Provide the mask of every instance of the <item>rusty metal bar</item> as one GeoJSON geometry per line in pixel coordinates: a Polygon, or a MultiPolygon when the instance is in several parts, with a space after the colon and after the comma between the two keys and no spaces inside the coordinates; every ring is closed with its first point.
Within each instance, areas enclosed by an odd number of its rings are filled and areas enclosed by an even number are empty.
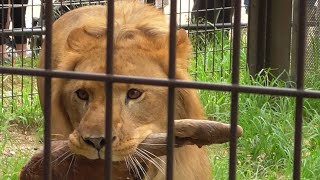
{"type": "MultiPolygon", "coordinates": [[[[171,180],[173,179],[173,175],[174,163],[173,164],[174,156],[174,120],[175,98],[175,87],[173,83],[173,86],[169,86],[168,89],[168,124],[167,131],[168,135],[167,150],[167,159],[166,174],[166,178],[167,180],[171,180]]],[[[169,73],[168,78],[171,79],[175,79],[176,73],[176,18],[177,4],[177,0],[171,0],[170,13],[170,30],[169,39],[170,37],[169,46],[169,73]]]]}
{"type": "Polygon", "coordinates": [[[23,69],[19,68],[0,67],[0,73],[7,74],[15,74],[19,75],[51,77],[59,78],[72,79],[77,79],[97,81],[108,81],[120,83],[126,83],[139,84],[159,86],[164,86],[166,87],[174,85],[177,88],[188,88],[206,90],[224,91],[227,92],[236,91],[240,93],[261,94],[267,95],[282,96],[292,97],[301,96],[305,98],[320,98],[320,91],[310,90],[300,90],[289,88],[266,87],[247,85],[235,85],[212,83],[199,82],[187,81],[175,80],[171,79],[167,80],[168,79],[151,78],[133,77],[118,75],[104,75],[92,73],[69,72],[61,71],[45,71],[37,69],[33,69],[27,68],[23,69]]]}
{"type": "MultiPolygon", "coordinates": [[[[105,153],[105,179],[108,180],[112,179],[112,112],[113,86],[112,82],[106,80],[105,86],[106,94],[106,100],[105,119],[106,117],[105,126],[105,136],[106,140],[105,153]]],[[[113,74],[113,54],[114,50],[113,50],[114,22],[114,0],[110,0],[108,1],[107,12],[107,45],[106,70],[106,74],[111,75],[113,74]]]]}
{"type": "Polygon", "coordinates": [[[1,31],[1,35],[7,36],[22,35],[22,34],[27,36],[34,35],[40,35],[45,34],[44,29],[45,31],[45,28],[37,27],[35,28],[23,28],[25,29],[19,28],[14,28],[11,30],[5,30],[1,31]]]}
{"type": "MultiPolygon", "coordinates": [[[[296,51],[297,51],[297,90],[303,90],[304,88],[304,69],[305,65],[304,61],[305,57],[305,48],[306,22],[305,24],[306,18],[306,2],[305,0],[301,0],[297,3],[299,3],[299,9],[298,13],[299,15],[298,20],[299,24],[298,29],[298,43],[296,51]]],[[[295,125],[294,148],[293,179],[296,180],[300,180],[301,178],[301,163],[302,141],[302,136],[303,114],[303,97],[301,96],[296,96],[296,108],[295,125]]]]}
{"type": "MultiPolygon", "coordinates": [[[[236,180],[236,174],[237,154],[237,127],[238,119],[239,113],[238,115],[239,96],[239,92],[235,91],[231,91],[231,130],[230,149],[229,170],[229,179],[232,180],[236,180]]],[[[233,42],[232,73],[232,85],[237,85],[239,84],[239,80],[240,50],[240,40],[241,36],[240,32],[241,18],[241,1],[234,1],[234,8],[235,6],[234,14],[234,29],[233,34],[234,32],[233,38],[234,36],[233,42]]]]}
{"type": "MultiPolygon", "coordinates": [[[[44,179],[46,180],[50,180],[52,176],[51,167],[51,91],[51,87],[52,77],[46,76],[45,77],[45,87],[44,91],[45,95],[44,102],[44,120],[45,118],[44,127],[44,164],[43,162],[44,168],[44,179]]],[[[52,12],[53,10],[52,1],[46,1],[45,11],[46,11],[45,23],[46,29],[45,36],[46,34],[45,45],[45,71],[50,72],[52,68],[52,61],[51,57],[52,51],[52,12]]]]}

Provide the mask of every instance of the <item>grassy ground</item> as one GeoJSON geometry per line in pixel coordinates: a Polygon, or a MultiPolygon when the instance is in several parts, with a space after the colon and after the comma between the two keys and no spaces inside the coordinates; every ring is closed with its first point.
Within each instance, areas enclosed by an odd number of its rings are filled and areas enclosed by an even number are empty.
{"type": "MultiPolygon", "coordinates": [[[[239,124],[244,128],[244,136],[238,140],[238,167],[237,171],[238,179],[291,179],[292,175],[295,104],[295,98],[246,94],[241,94],[239,101],[239,124]]],[[[38,97],[27,95],[37,90],[31,88],[36,82],[29,77],[13,76],[2,76],[2,94],[13,95],[20,95],[15,98],[9,98],[1,100],[0,108],[2,112],[0,116],[0,168],[0,179],[18,179],[18,174],[20,170],[34,151],[33,145],[41,138],[23,139],[16,137],[40,137],[42,132],[41,124],[42,118],[38,97]],[[14,84],[14,90],[10,87],[14,84]],[[13,149],[12,146],[20,146],[13,149]],[[31,146],[26,143],[31,142],[31,146]],[[21,146],[25,146],[24,150],[21,146]]],[[[194,48],[196,52],[190,72],[197,81],[220,83],[231,83],[230,75],[232,50],[228,36],[224,33],[216,32],[215,36],[211,36],[212,41],[206,42],[206,37],[198,34],[198,38],[193,40],[194,48]]],[[[304,112],[302,166],[302,179],[320,179],[320,100],[306,99],[304,103],[304,112]]],[[[201,91],[200,95],[208,116],[226,122],[230,122],[230,93],[210,91],[201,91]]],[[[241,54],[241,61],[240,84],[279,87],[288,87],[293,82],[284,82],[272,76],[267,70],[255,79],[251,78],[246,70],[246,43],[243,38],[241,54]]],[[[228,179],[229,145],[225,144],[209,146],[211,161],[213,165],[213,172],[215,179],[228,179]]],[[[320,83],[316,74],[308,78],[308,88],[320,89],[320,83]]],[[[34,65],[30,61],[26,61],[24,66],[30,67],[34,65]]],[[[18,61],[16,66],[22,66],[22,62],[18,61]]]]}
{"type": "MultiPolygon", "coordinates": [[[[239,98],[239,124],[244,128],[244,136],[238,140],[238,165],[237,173],[238,179],[291,179],[293,172],[293,155],[294,133],[295,105],[295,98],[261,95],[241,94],[239,98]]],[[[320,118],[319,114],[320,110],[320,100],[306,99],[304,103],[303,145],[302,154],[302,179],[320,179],[320,118]]],[[[191,69],[191,74],[197,74],[197,81],[220,83],[230,83],[230,73],[222,70],[230,69],[229,57],[231,56],[230,50],[213,54],[208,53],[204,55],[197,56],[197,63],[194,63],[191,69]],[[220,69],[213,73],[204,68],[206,63],[206,67],[212,67],[212,58],[220,69]]],[[[217,92],[211,91],[201,91],[200,95],[208,116],[213,117],[225,122],[230,122],[230,108],[231,98],[230,93],[217,92]]],[[[240,84],[277,87],[288,87],[294,83],[290,82],[284,82],[274,77],[266,70],[259,75],[256,79],[251,78],[249,74],[245,69],[246,49],[244,48],[240,51],[241,57],[241,61],[240,84]]],[[[210,147],[211,161],[213,165],[213,172],[215,179],[228,179],[229,145],[215,145],[210,147]]],[[[214,44],[215,49],[230,49],[230,43],[221,44],[228,41],[227,37],[217,33],[215,43],[207,42],[207,44],[214,44]]],[[[320,89],[320,84],[317,79],[318,75],[315,73],[311,77],[307,77],[305,81],[308,82],[309,89],[320,89]]],[[[213,47],[199,45],[198,50],[212,51],[213,47]]],[[[242,46],[247,45],[243,41],[242,46]]]]}
{"type": "MultiPolygon", "coordinates": [[[[42,131],[43,133],[42,126],[43,118],[37,93],[36,83],[34,77],[7,75],[0,75],[0,91],[1,95],[0,104],[0,165],[0,180],[10,180],[19,179],[19,173],[28,160],[31,155],[36,152],[40,145],[39,142],[42,131]]],[[[27,59],[23,61],[19,59],[14,66],[19,67],[32,67],[36,66],[37,60],[27,59]]],[[[12,66],[7,64],[6,66],[12,66]]]]}

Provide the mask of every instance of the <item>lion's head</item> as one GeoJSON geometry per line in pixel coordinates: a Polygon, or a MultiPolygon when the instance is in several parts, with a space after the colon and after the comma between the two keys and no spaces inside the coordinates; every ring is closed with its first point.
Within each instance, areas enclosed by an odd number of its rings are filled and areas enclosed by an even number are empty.
{"type": "MultiPolygon", "coordinates": [[[[119,1],[115,7],[114,55],[113,72],[118,75],[137,76],[151,78],[168,78],[169,27],[165,18],[157,9],[137,3],[128,4],[119,1]]],[[[90,159],[104,158],[104,146],[106,142],[104,137],[105,129],[106,94],[105,87],[105,82],[82,80],[54,78],[52,84],[52,133],[62,135],[69,138],[69,145],[72,152],[85,156],[90,159]]],[[[118,161],[135,152],[138,145],[151,133],[166,132],[167,128],[167,100],[168,88],[155,86],[120,83],[113,83],[113,121],[112,134],[113,161],[118,161]]],[[[106,8],[102,6],[80,8],[68,13],[55,22],[53,29],[53,53],[52,57],[53,69],[91,73],[105,73],[106,67],[106,8]],[[67,23],[74,20],[73,25],[67,23]]],[[[188,89],[176,89],[176,98],[175,119],[187,118],[202,119],[204,114],[196,91],[188,89]]],[[[177,30],[176,78],[182,80],[189,80],[187,69],[192,50],[190,42],[184,30],[177,30]]],[[[38,78],[39,89],[42,106],[45,95],[43,90],[44,84],[43,78],[38,78]]],[[[44,68],[44,52],[42,50],[40,67],[44,68]]]]}

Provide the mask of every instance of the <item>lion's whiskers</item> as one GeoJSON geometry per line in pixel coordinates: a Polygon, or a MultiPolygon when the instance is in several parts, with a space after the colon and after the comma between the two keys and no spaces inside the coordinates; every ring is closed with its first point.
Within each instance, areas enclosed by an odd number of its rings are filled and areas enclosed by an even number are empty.
{"type": "Polygon", "coordinates": [[[145,160],[145,158],[141,157],[140,153],[141,154],[142,153],[137,152],[139,153],[135,152],[135,156],[136,155],[142,160],[144,164],[148,166],[148,165],[145,160]]]}
{"type": "Polygon", "coordinates": [[[126,156],[125,159],[126,165],[129,171],[129,175],[131,175],[132,172],[130,171],[133,171],[135,173],[131,164],[131,163],[128,158],[130,157],[126,156]]]}
{"type": "Polygon", "coordinates": [[[140,175],[139,170],[136,163],[135,162],[131,154],[129,157],[135,169],[136,173],[138,176],[140,180],[142,180],[142,177],[140,175]]]}
{"type": "Polygon", "coordinates": [[[31,167],[37,165],[38,163],[42,163],[42,162],[44,158],[43,157],[41,158],[34,163],[33,164],[33,165],[29,167],[31,167]]]}
{"type": "Polygon", "coordinates": [[[66,174],[65,179],[68,179],[68,174],[70,170],[72,165],[75,158],[75,156],[76,155],[72,154],[72,158],[69,166],[66,174]]]}
{"type": "MultiPolygon", "coordinates": [[[[68,154],[72,153],[69,151],[64,152],[61,156],[59,156],[55,159],[52,161],[51,162],[52,164],[56,162],[58,160],[66,156],[68,157],[68,154]]],[[[60,163],[59,162],[59,164],[60,164],[60,163]]]]}
{"type": "Polygon", "coordinates": [[[155,158],[156,158],[162,162],[162,163],[166,164],[166,162],[164,160],[150,152],[150,151],[144,149],[140,149],[140,150],[145,152],[146,153],[147,153],[155,158]]]}
{"type": "MultiPolygon", "coordinates": [[[[127,157],[125,156],[124,158],[127,169],[130,170],[130,166],[129,168],[127,157]]],[[[129,170],[129,172],[130,172],[130,171],[129,170]]]]}
{"type": "Polygon", "coordinates": [[[137,159],[134,155],[133,158],[136,163],[142,172],[143,174],[146,179],[150,179],[149,178],[146,171],[139,161],[137,159]]]}
{"type": "MultiPolygon", "coordinates": [[[[41,158],[32,164],[30,167],[36,166],[38,163],[42,163],[42,162],[44,158],[43,157],[41,158]]],[[[59,146],[61,147],[57,147],[52,150],[51,153],[54,153],[64,148],[64,146],[59,146]]],[[[57,159],[60,158],[59,156],[57,159]]]]}
{"type": "Polygon", "coordinates": [[[58,151],[63,149],[64,148],[66,147],[62,145],[57,147],[55,147],[52,151],[51,149],[51,153],[54,153],[58,151]]]}
{"type": "Polygon", "coordinates": [[[145,145],[158,146],[166,146],[168,144],[159,144],[149,143],[145,143],[141,142],[140,144],[145,145]]]}
{"type": "Polygon", "coordinates": [[[74,155],[74,154],[69,151],[69,153],[70,154],[66,155],[66,157],[61,160],[57,165],[57,166],[60,165],[60,164],[71,156],[74,155]]]}
{"type": "Polygon", "coordinates": [[[147,160],[153,164],[156,168],[160,170],[161,173],[165,175],[165,172],[162,166],[150,156],[145,152],[141,150],[143,149],[137,149],[136,153],[140,155],[139,156],[147,160]]]}
{"type": "Polygon", "coordinates": [[[136,174],[136,173],[131,161],[130,162],[129,156],[126,156],[125,159],[127,167],[128,167],[129,173],[131,176],[131,172],[132,170],[135,176],[136,174]]]}

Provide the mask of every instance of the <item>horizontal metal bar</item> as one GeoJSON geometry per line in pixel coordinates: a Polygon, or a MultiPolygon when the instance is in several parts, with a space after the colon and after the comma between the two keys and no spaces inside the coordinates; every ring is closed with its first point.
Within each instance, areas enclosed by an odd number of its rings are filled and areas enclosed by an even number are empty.
{"type": "Polygon", "coordinates": [[[45,33],[45,29],[46,31],[45,27],[38,27],[34,28],[22,28],[24,29],[19,28],[15,28],[10,30],[6,30],[0,31],[0,36],[3,35],[23,35],[27,36],[32,35],[44,35],[45,33]]]}
{"type": "MultiPolygon", "coordinates": [[[[231,23],[220,23],[210,24],[206,23],[208,24],[186,24],[178,25],[178,27],[188,30],[192,30],[207,29],[207,30],[219,28],[230,28],[235,26],[231,23]]],[[[247,27],[247,23],[241,23],[240,26],[243,27],[247,27]]]]}
{"type": "MultiPolygon", "coordinates": [[[[17,98],[21,98],[25,96],[22,94],[18,94],[20,95],[8,95],[0,96],[0,99],[17,98]]],[[[28,96],[38,95],[38,93],[27,93],[27,97],[28,96]]]]}
{"type": "Polygon", "coordinates": [[[10,74],[32,76],[51,77],[58,78],[73,79],[77,79],[97,81],[109,81],[117,83],[124,83],[141,84],[159,86],[173,86],[179,88],[187,88],[207,90],[224,91],[229,91],[227,92],[235,91],[241,93],[262,94],[267,95],[284,96],[288,96],[293,97],[300,96],[306,98],[320,98],[320,91],[308,90],[303,90],[287,88],[266,87],[241,85],[221,84],[212,83],[198,82],[186,81],[178,80],[150,78],[126,76],[118,75],[109,75],[93,73],[84,73],[68,71],[55,71],[57,70],[47,71],[38,69],[34,69],[28,68],[23,69],[8,67],[0,67],[0,74],[10,74]]]}
{"type": "Polygon", "coordinates": [[[68,1],[58,2],[54,2],[53,5],[54,7],[61,6],[79,5],[92,5],[101,4],[105,4],[108,2],[106,1],[84,1],[80,0],[82,1],[68,1]]]}
{"type": "MultiPolygon", "coordinates": [[[[27,36],[34,35],[44,35],[46,30],[46,28],[44,27],[35,27],[31,28],[22,28],[24,29],[19,28],[15,28],[10,30],[6,30],[0,31],[0,36],[3,35],[9,35],[7,36],[14,35],[23,35],[27,36]]],[[[219,29],[224,28],[232,28],[233,26],[233,24],[229,23],[217,23],[215,24],[210,25],[208,24],[188,24],[178,25],[178,28],[182,28],[190,31],[197,30],[201,30],[205,29],[209,31],[202,31],[205,32],[214,32],[209,30],[213,30],[217,28],[219,29]]],[[[241,27],[247,27],[247,23],[241,23],[241,27]]]]}
{"type": "Polygon", "coordinates": [[[34,5],[28,4],[7,4],[3,3],[5,4],[0,3],[0,9],[14,8],[29,7],[33,8],[34,7],[39,7],[42,5],[40,4],[32,4],[34,5]]]}

